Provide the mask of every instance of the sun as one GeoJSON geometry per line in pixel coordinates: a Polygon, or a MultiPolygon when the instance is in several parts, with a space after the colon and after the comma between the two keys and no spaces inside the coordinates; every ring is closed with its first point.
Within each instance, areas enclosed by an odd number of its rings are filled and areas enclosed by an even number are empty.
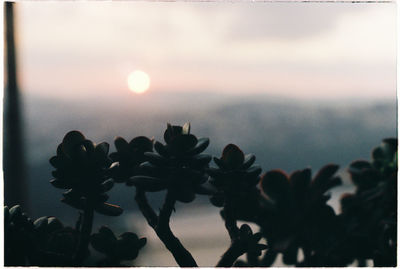
{"type": "Polygon", "coordinates": [[[144,72],[139,70],[135,70],[128,75],[127,81],[129,89],[133,92],[139,94],[146,92],[149,88],[150,84],[150,78],[148,74],[144,72]]]}

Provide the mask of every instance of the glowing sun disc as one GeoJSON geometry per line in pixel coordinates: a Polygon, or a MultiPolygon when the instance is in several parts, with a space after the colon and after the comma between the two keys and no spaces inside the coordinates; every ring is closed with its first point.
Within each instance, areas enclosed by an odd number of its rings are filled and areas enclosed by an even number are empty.
{"type": "Polygon", "coordinates": [[[127,80],[129,89],[133,92],[138,94],[146,92],[149,88],[150,84],[150,78],[148,74],[142,71],[138,70],[137,70],[130,73],[127,80]]]}

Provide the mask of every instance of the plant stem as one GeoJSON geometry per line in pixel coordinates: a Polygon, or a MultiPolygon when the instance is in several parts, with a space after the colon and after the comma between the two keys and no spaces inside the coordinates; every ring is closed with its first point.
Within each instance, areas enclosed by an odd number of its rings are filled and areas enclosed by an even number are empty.
{"type": "Polygon", "coordinates": [[[224,206],[225,216],[225,226],[228,231],[231,241],[238,239],[239,235],[239,228],[238,230],[236,219],[234,215],[234,211],[230,200],[227,196],[227,199],[224,206]]]}
{"type": "Polygon", "coordinates": [[[172,192],[168,191],[162,208],[158,217],[149,204],[146,197],[145,193],[141,190],[137,188],[135,198],[139,206],[139,208],[146,219],[149,225],[153,228],[157,235],[174,257],[179,266],[184,267],[197,267],[196,262],[188,250],[186,250],[179,240],[173,234],[171,230],[169,225],[170,217],[174,208],[176,200],[172,192]]]}
{"type": "Polygon", "coordinates": [[[156,229],[158,221],[158,217],[154,211],[149,204],[146,196],[144,191],[139,188],[136,188],[136,194],[135,199],[138,205],[140,210],[151,228],[156,229]]]}
{"type": "Polygon", "coordinates": [[[232,267],[234,263],[238,258],[239,257],[245,253],[245,249],[242,246],[240,240],[236,240],[232,242],[230,247],[228,249],[223,255],[218,263],[217,263],[216,267],[232,267]]]}
{"type": "Polygon", "coordinates": [[[94,211],[93,207],[90,202],[87,201],[87,203],[85,209],[83,213],[83,220],[80,231],[80,235],[79,239],[78,246],[76,253],[74,257],[74,262],[75,266],[77,266],[82,265],[88,250],[88,246],[90,241],[90,237],[92,229],[93,223],[94,211]]]}
{"type": "Polygon", "coordinates": [[[158,230],[162,231],[162,229],[169,229],[169,225],[170,217],[174,208],[176,200],[174,196],[171,191],[168,191],[166,195],[166,197],[163,206],[160,211],[157,228],[158,228],[158,230]]]}
{"type": "Polygon", "coordinates": [[[246,250],[244,248],[239,236],[239,229],[237,226],[236,218],[235,218],[233,209],[230,197],[226,197],[224,208],[225,216],[225,226],[228,231],[229,235],[231,239],[231,244],[227,251],[225,252],[216,266],[219,267],[231,267],[238,258],[240,256],[244,254],[246,250]]]}

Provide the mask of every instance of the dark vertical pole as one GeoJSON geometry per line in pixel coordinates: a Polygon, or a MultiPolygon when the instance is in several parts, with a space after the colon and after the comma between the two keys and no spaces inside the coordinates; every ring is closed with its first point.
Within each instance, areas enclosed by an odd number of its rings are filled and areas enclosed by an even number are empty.
{"type": "Polygon", "coordinates": [[[5,205],[12,206],[20,203],[24,211],[28,211],[27,196],[27,188],[25,176],[26,168],[23,147],[22,126],[21,117],[19,92],[17,82],[17,68],[16,53],[15,36],[14,11],[15,3],[11,2],[4,2],[5,34],[5,84],[4,97],[3,101],[4,109],[3,144],[4,190],[5,205]]]}

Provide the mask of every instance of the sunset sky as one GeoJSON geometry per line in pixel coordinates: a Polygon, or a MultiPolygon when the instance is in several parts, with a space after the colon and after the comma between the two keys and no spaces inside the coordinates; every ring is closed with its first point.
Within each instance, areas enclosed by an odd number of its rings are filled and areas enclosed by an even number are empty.
{"type": "Polygon", "coordinates": [[[299,98],[371,98],[396,98],[396,7],[394,3],[379,4],[309,3],[239,3],[221,2],[217,3],[137,2],[122,2],[18,2],[17,7],[18,44],[22,91],[31,93],[58,97],[101,95],[120,95],[128,92],[127,76],[134,70],[142,70],[149,75],[151,81],[149,93],[191,91],[249,95],[262,93],[299,98]]]}

